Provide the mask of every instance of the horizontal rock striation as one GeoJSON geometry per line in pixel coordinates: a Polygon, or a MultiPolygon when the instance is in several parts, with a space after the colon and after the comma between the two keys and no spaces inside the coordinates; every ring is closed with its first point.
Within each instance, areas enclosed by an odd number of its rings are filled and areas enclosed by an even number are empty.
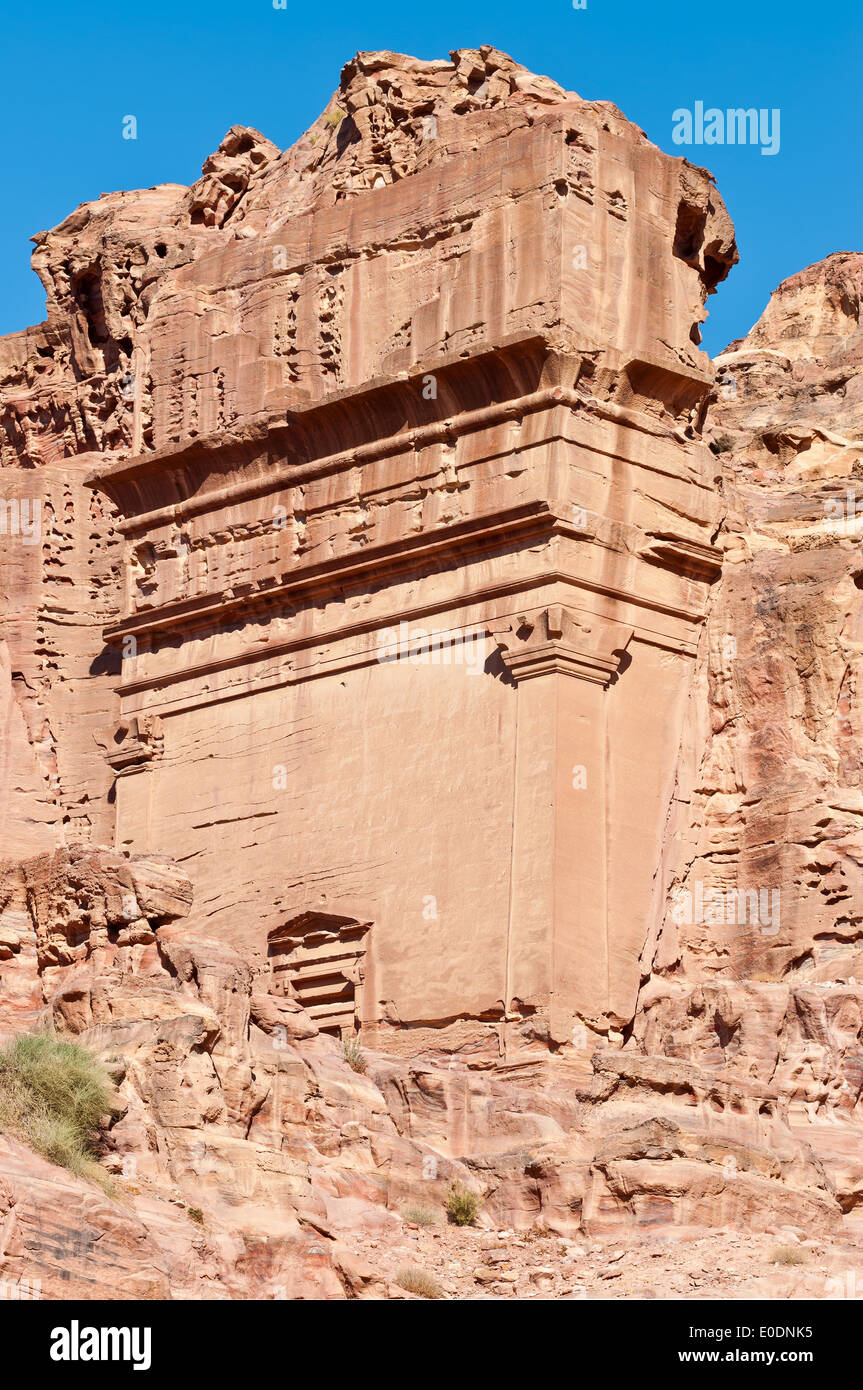
{"type": "Polygon", "coordinates": [[[358,53],[317,122],[285,153],[256,131],[233,126],[194,184],[105,195],[34,239],[47,322],[0,340],[0,763],[0,1035],[48,1026],[99,1054],[117,1084],[118,1106],[101,1136],[107,1193],[0,1135],[0,1281],[39,1280],[46,1297],[402,1297],[397,1263],[422,1247],[452,1296],[608,1296],[622,1258],[636,1296],[653,1296],[649,1264],[676,1295],[704,1287],[703,1270],[669,1236],[709,1242],[713,1292],[778,1292],[765,1239],[782,1231],[819,1263],[780,1292],[820,1296],[856,1260],[863,1007],[860,706],[863,340],[859,325],[863,256],[844,251],[784,282],[751,332],[711,364],[699,346],[706,301],[737,260],[733,228],[709,173],[663,154],[609,102],[586,102],[487,46],[429,63],[391,53],[358,53]],[[424,1203],[440,1215],[453,1180],[481,1199],[477,1231],[420,1230],[401,1214],[424,1203]],[[758,1272],[729,1286],[723,1269],[745,1249],[758,1272]]]}

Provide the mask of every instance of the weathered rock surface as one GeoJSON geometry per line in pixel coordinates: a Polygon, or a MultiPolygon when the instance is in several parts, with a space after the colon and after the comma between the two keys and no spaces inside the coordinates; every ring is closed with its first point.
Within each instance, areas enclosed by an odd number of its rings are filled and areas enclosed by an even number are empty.
{"type": "Polygon", "coordinates": [[[0,1036],[49,1023],[102,1055],[117,1080],[119,1113],[104,1142],[114,1198],[0,1136],[0,1280],[54,1297],[402,1297],[398,1271],[415,1260],[440,1278],[447,1297],[840,1296],[860,1260],[863,945],[862,568],[858,553],[863,437],[863,255],[842,252],[784,282],[753,330],[711,365],[697,346],[705,301],[736,260],[733,229],[709,174],[660,152],[609,103],[585,102],[488,47],[431,64],[389,53],[356,55],[320,120],[284,154],[257,132],[234,126],[193,185],[105,195],[34,240],[49,307],[47,323],[0,341],[0,478],[4,499],[0,595],[0,1036]],[[479,1229],[418,1228],[400,1214],[421,1203],[438,1213],[453,1179],[482,1197],[479,1229]],[[440,662],[380,659],[402,620],[447,651],[440,662]],[[336,1034],[360,1028],[366,1071],[352,1070],[336,1034]],[[800,1247],[800,1261],[775,1262],[776,1243],[800,1247]]]}
{"type": "Polygon", "coordinates": [[[609,103],[585,102],[487,46],[429,64],[394,54],[360,54],[344,69],[338,93],[308,134],[284,155],[256,132],[233,127],[195,185],[106,195],[38,237],[34,261],[48,292],[48,323],[5,341],[0,407],[7,409],[7,473],[17,489],[58,466],[74,480],[87,465],[101,501],[68,497],[69,535],[29,549],[21,537],[9,599],[32,625],[8,639],[7,732],[9,855],[88,839],[180,857],[196,886],[196,927],[221,931],[248,954],[263,953],[285,924],[310,907],[355,921],[362,903],[371,936],[349,969],[356,1019],[371,1031],[455,1025],[466,1046],[496,1054],[504,1021],[504,1042],[565,1044],[582,1019],[603,1035],[630,1019],[637,989],[637,955],[656,908],[654,877],[697,636],[717,562],[711,457],[698,436],[711,374],[697,345],[705,300],[737,258],[732,226],[709,174],[661,152],[609,103]],[[431,623],[456,670],[415,671],[412,659],[382,661],[389,632],[431,623]],[[45,571],[69,592],[75,640],[43,647],[31,630],[47,609],[45,571]],[[650,758],[640,756],[645,702],[662,733],[650,758]],[[579,888],[565,845],[578,841],[594,873],[579,888]],[[121,507],[122,576],[117,565],[106,494],[121,507]],[[590,779],[586,797],[571,796],[574,764],[590,779]],[[112,684],[121,690],[119,721],[106,718],[112,684]]]}
{"type": "Polygon", "coordinates": [[[859,310],[863,255],[839,253],[780,285],[754,330],[717,359],[718,399],[708,418],[725,502],[723,575],[713,591],[667,849],[672,888],[663,928],[644,953],[645,976],[632,1036],[646,1052],[666,1054],[749,1091],[762,1118],[784,1111],[792,1132],[812,1149],[843,1212],[854,1212],[860,1200],[859,1142],[863,1008],[860,724],[861,597],[856,503],[863,422],[859,310]]]}
{"type": "MultiPolygon", "coordinates": [[[[97,1052],[118,1084],[117,1112],[101,1162],[116,1184],[113,1197],[33,1156],[13,1139],[3,1143],[5,1221],[0,1230],[0,1277],[10,1288],[37,1280],[45,1297],[398,1297],[399,1261],[411,1253],[411,1208],[419,1205],[438,1217],[427,1260],[452,1296],[586,1295],[586,1288],[635,1268],[603,1273],[601,1252],[615,1248],[635,1222],[663,1235],[655,1254],[669,1278],[690,1267],[669,1236],[691,1240],[703,1228],[734,1227],[780,1235],[784,1226],[823,1240],[839,1231],[844,1202],[812,1146],[789,1125],[789,1096],[777,1096],[766,1118],[762,1099],[771,1088],[710,1065],[641,1054],[633,1047],[494,1069],[366,1052],[364,1073],[350,1068],[336,1039],[319,1033],[298,1004],[272,995],[232,946],[187,932],[188,885],[167,863],[75,848],[26,862],[5,877],[24,884],[34,950],[26,962],[15,955],[0,962],[2,1025],[18,1028],[16,975],[26,973],[37,1008],[29,1026],[46,1022],[97,1052]],[[480,1232],[505,1227],[523,1233],[497,1271],[476,1254],[479,1233],[440,1230],[447,1188],[457,1179],[481,1196],[480,1232]],[[556,1234],[569,1260],[548,1273],[549,1239],[556,1234]],[[161,895],[150,917],[140,907],[156,883],[161,895]],[[593,1250],[601,1264],[570,1267],[593,1250]]],[[[832,1254],[802,1287],[826,1282],[834,1263],[832,1254]]]]}
{"type": "Polygon", "coordinates": [[[118,729],[105,745],[116,773],[116,844],[179,857],[195,885],[194,923],[289,976],[319,1026],[360,1026],[382,1046],[411,1051],[430,1025],[441,1042],[488,1056],[565,1045],[583,1023],[605,1038],[630,1022],[638,989],[638,955],[661,902],[655,878],[699,633],[719,560],[713,459],[699,433],[713,374],[698,344],[705,301],[737,258],[732,225],[708,173],[662,153],[609,103],[585,102],[485,47],[432,65],[390,54],[361,55],[345,68],[337,97],[309,135],[280,157],[234,130],[193,198],[213,204],[195,254],[165,269],[133,339],[138,359],[130,457],[105,455],[90,480],[121,509],[123,602],[105,640],[123,655],[118,729]],[[658,733],[645,750],[645,711],[658,733]]]}

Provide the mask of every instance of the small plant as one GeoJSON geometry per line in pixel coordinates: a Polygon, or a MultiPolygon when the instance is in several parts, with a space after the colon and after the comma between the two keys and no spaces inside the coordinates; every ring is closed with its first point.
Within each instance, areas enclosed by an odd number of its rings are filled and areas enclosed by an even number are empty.
{"type": "Polygon", "coordinates": [[[365,1073],[367,1069],[367,1063],[357,1038],[353,1038],[343,1041],[342,1047],[344,1059],[354,1072],[365,1073]]]}
{"type": "Polygon", "coordinates": [[[799,1266],[807,1263],[809,1258],[807,1252],[793,1245],[777,1246],[770,1254],[770,1263],[788,1266],[799,1266]]]}
{"type": "Polygon", "coordinates": [[[202,1210],[200,1208],[189,1206],[186,1211],[187,1217],[196,1224],[203,1226],[204,1224],[204,1218],[202,1210]]]}
{"type": "Polygon", "coordinates": [[[419,1204],[409,1204],[402,1209],[401,1214],[403,1219],[408,1222],[421,1227],[426,1227],[436,1225],[438,1220],[437,1212],[433,1209],[419,1204]]]}
{"type": "Polygon", "coordinates": [[[713,446],[716,452],[721,453],[729,451],[733,448],[735,442],[733,436],[726,434],[720,434],[713,439],[713,446]]]}
{"type": "Polygon", "coordinates": [[[104,1117],[114,1109],[114,1089],[108,1076],[91,1053],[76,1043],[64,1042],[49,1034],[19,1035],[0,1050],[0,1123],[49,1160],[81,1176],[95,1179],[104,1187],[109,1186],[107,1176],[98,1165],[96,1143],[104,1117]]]}
{"type": "Polygon", "coordinates": [[[331,127],[335,127],[339,125],[344,118],[346,113],[336,106],[331,111],[327,112],[324,118],[326,124],[331,127]]]}
{"type": "Polygon", "coordinates": [[[459,1226],[466,1226],[474,1224],[479,1208],[479,1197],[457,1181],[452,1183],[447,1193],[446,1208],[449,1221],[459,1226]]]}
{"type": "Polygon", "coordinates": [[[434,1277],[423,1270],[416,1267],[407,1267],[398,1271],[395,1277],[395,1283],[400,1287],[411,1293],[423,1298],[438,1299],[445,1297],[445,1291],[443,1287],[434,1277]]]}

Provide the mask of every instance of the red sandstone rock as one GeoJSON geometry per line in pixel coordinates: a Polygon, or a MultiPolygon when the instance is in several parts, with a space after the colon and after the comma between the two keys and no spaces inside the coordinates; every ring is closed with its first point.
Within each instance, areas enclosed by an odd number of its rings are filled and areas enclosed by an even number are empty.
{"type": "Polygon", "coordinates": [[[234,126],[193,185],[105,195],[34,240],[49,307],[46,324],[0,341],[0,465],[5,507],[1,650],[0,1028],[5,1035],[47,1021],[97,1051],[118,1081],[118,1110],[102,1160],[125,1194],[121,1205],[1,1136],[0,1279],[41,1279],[46,1296],[400,1297],[399,1270],[421,1257],[452,1296],[782,1295],[821,1296],[858,1255],[850,1224],[863,1192],[859,1154],[863,916],[856,471],[861,445],[860,255],[842,252],[784,282],[752,332],[711,365],[697,347],[705,300],[737,259],[732,227],[709,174],[660,152],[609,103],[586,102],[486,47],[431,64],[389,53],[356,55],[323,115],[290,152],[234,126]],[[441,1211],[453,1179],[482,1197],[481,1229],[424,1228],[397,1215],[411,1201],[441,1211]],[[772,1270],[770,1239],[818,1236],[796,1276],[772,1270]],[[366,1070],[353,1070],[340,1044],[358,1028],[366,1070]],[[653,1248],[633,1226],[685,1239],[653,1248]]]}
{"type": "MultiPolygon", "coordinates": [[[[431,65],[391,55],[361,55],[345,68],[339,93],[311,134],[283,156],[234,130],[215,163],[240,159],[242,195],[229,209],[206,175],[210,238],[165,268],[137,328],[132,456],[98,466],[91,481],[122,510],[125,600],[105,638],[124,655],[119,727],[107,754],[116,771],[117,845],[177,855],[189,865],[202,925],[287,970],[316,1022],[360,1023],[367,1037],[455,1021],[464,1045],[493,1058],[536,1041],[564,1047],[585,1022],[603,1036],[631,1020],[638,986],[638,955],[658,909],[655,880],[700,626],[719,562],[713,458],[698,436],[711,374],[696,344],[705,300],[736,258],[732,227],[708,174],[661,153],[609,104],[583,102],[486,48],[431,65]],[[648,708],[657,735],[645,749],[641,723],[648,708]],[[641,282],[649,312],[626,287],[641,282]],[[435,652],[412,650],[433,632],[435,652]]],[[[65,241],[44,245],[51,264],[65,241]]]]}

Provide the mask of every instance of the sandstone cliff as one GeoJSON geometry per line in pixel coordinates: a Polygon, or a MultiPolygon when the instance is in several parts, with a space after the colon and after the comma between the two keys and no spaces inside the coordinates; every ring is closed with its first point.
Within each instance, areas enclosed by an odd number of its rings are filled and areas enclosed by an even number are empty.
{"type": "Polygon", "coordinates": [[[2,483],[0,1032],[50,1025],[97,1051],[117,1081],[119,1114],[103,1138],[111,1197],[0,1135],[0,1277],[41,1280],[46,1297],[400,1297],[399,1265],[421,1259],[452,1296],[722,1292],[823,1296],[857,1257],[863,980],[861,851],[859,463],[863,440],[862,255],[842,252],[784,282],[749,335],[711,365],[698,347],[706,300],[737,259],[732,225],[708,173],[663,155],[609,103],[587,103],[488,47],[430,64],[388,53],[356,55],[321,118],[284,154],[257,132],[233,127],[193,185],[105,195],[34,241],[49,308],[46,323],[0,341],[0,479],[2,483]],[[369,695],[366,633],[393,613],[438,609],[482,629],[485,685],[463,678],[442,703],[369,695]],[[571,811],[572,727],[604,741],[603,800],[571,811]],[[419,1203],[440,1212],[454,1179],[482,1198],[477,1230],[419,1229],[400,1214],[419,1203]],[[545,841],[516,811],[553,759],[544,743],[521,746],[532,710],[560,758],[545,841]],[[307,967],[341,949],[337,999],[312,971],[285,988],[272,961],[280,948],[307,967]],[[353,1070],[332,1027],[349,1002],[361,1025],[366,1072],[353,1070]],[[364,976],[346,947],[389,921],[390,944],[364,976]],[[392,553],[416,548],[444,537],[425,569],[397,573],[392,553]],[[776,1233],[806,1250],[795,1274],[771,1268],[776,1233]],[[562,671],[597,696],[535,695],[562,671]],[[542,529],[518,538],[540,474],[542,529]],[[467,554],[460,537],[492,516],[498,531],[467,554]],[[528,770],[501,794],[497,752],[528,770]],[[434,420],[420,403],[429,373],[441,395],[434,420]],[[468,603],[475,574],[486,597],[480,620],[468,603]],[[274,774],[284,775],[290,799],[277,817],[274,774]],[[596,606],[569,608],[576,579],[596,606]],[[514,592],[506,620],[486,596],[514,592]],[[266,692],[298,686],[295,706],[266,692]],[[269,663],[253,677],[250,646],[269,663]],[[305,566],[309,594],[289,588],[305,566]]]}
{"type": "Polygon", "coordinates": [[[762,1125],[779,1112],[823,1165],[829,1190],[842,1211],[851,1213],[859,1201],[858,1137],[861,1054],[861,776],[859,743],[860,577],[856,514],[860,450],[861,334],[858,320],[863,255],[839,253],[782,283],[753,331],[717,359],[717,396],[709,425],[725,503],[723,576],[714,588],[669,842],[675,883],[661,935],[645,951],[645,976],[634,1033],[643,1048],[707,1066],[750,1087],[762,1125]],[[748,911],[753,889],[761,895],[758,913],[748,911]]]}

